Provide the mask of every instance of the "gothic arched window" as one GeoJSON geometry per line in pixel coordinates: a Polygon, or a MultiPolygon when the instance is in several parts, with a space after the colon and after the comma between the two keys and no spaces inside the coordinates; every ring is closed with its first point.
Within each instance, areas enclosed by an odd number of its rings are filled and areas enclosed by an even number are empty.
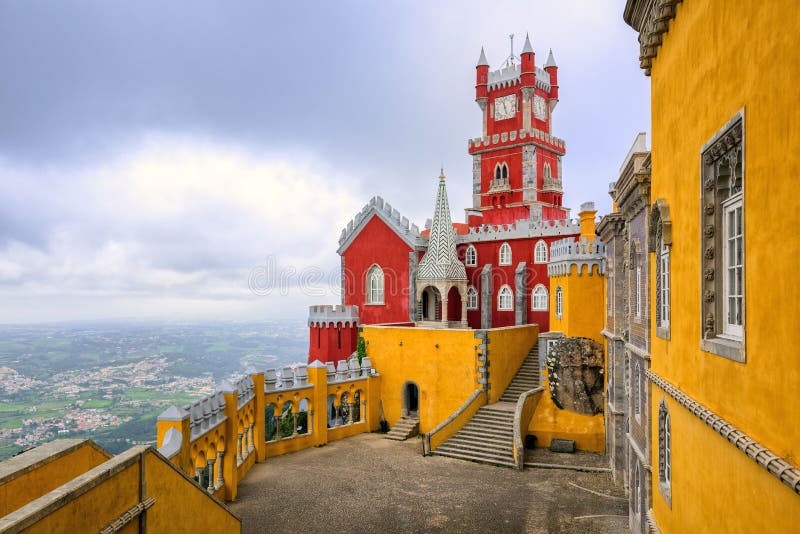
{"type": "Polygon", "coordinates": [[[473,309],[473,310],[478,308],[478,293],[474,286],[470,286],[467,291],[467,309],[473,309]]]}
{"type": "Polygon", "coordinates": [[[473,245],[469,245],[466,250],[465,259],[466,266],[477,266],[477,251],[473,245]]]}
{"type": "Polygon", "coordinates": [[[563,291],[561,286],[557,286],[555,293],[555,314],[558,319],[563,318],[563,291]]]}
{"type": "Polygon", "coordinates": [[[531,303],[531,309],[535,311],[546,311],[548,308],[548,298],[549,298],[547,289],[542,284],[538,284],[532,292],[531,303]]]}
{"type": "Polygon", "coordinates": [[[368,270],[367,277],[367,304],[377,305],[384,304],[384,274],[379,265],[374,265],[368,270]]]}
{"type": "Polygon", "coordinates": [[[514,310],[513,301],[513,293],[508,285],[503,285],[498,294],[498,309],[504,311],[514,310]]]}
{"type": "Polygon", "coordinates": [[[540,240],[535,244],[534,257],[534,263],[547,263],[548,259],[548,255],[546,242],[544,240],[540,240]]]}
{"type": "Polygon", "coordinates": [[[499,253],[499,265],[512,265],[512,254],[510,245],[507,243],[503,243],[500,248],[499,253]]]}

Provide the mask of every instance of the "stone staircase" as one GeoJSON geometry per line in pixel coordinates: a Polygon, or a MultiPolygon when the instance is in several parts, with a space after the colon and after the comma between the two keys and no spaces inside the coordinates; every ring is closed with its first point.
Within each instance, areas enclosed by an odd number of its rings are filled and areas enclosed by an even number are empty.
{"type": "Polygon", "coordinates": [[[419,431],[419,420],[415,418],[403,416],[391,429],[384,437],[387,439],[398,441],[404,441],[409,438],[418,435],[419,431]]]}
{"type": "Polygon", "coordinates": [[[516,468],[517,467],[513,457],[514,415],[519,395],[540,385],[539,373],[538,348],[535,344],[498,402],[480,408],[469,422],[458,432],[430,454],[516,468]]]}
{"type": "Polygon", "coordinates": [[[521,394],[540,385],[538,342],[531,349],[514,377],[500,399],[502,402],[511,402],[516,403],[521,394]]]}

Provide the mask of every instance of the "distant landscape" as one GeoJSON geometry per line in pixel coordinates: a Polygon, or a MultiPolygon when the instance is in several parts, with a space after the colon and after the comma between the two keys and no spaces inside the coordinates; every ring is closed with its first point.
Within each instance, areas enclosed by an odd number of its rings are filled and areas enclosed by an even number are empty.
{"type": "Polygon", "coordinates": [[[114,454],[137,444],[155,444],[156,416],[172,404],[180,406],[212,391],[222,379],[242,375],[250,365],[259,370],[307,361],[308,330],[304,321],[250,323],[232,322],[206,323],[133,323],[0,326],[0,460],[56,438],[91,438],[114,454]]]}

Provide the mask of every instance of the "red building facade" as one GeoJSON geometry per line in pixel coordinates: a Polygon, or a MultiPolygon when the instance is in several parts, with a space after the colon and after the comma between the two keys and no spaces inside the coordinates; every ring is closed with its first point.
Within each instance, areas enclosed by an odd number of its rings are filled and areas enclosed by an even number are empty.
{"type": "MultiPolygon", "coordinates": [[[[473,157],[472,206],[466,209],[466,223],[452,224],[458,257],[465,264],[467,277],[467,323],[470,328],[485,328],[537,323],[543,332],[549,330],[549,284],[547,269],[551,242],[568,237],[578,237],[580,225],[569,217],[569,210],[562,206],[562,158],[565,154],[565,142],[552,135],[552,116],[558,100],[558,69],[551,50],[543,67],[538,67],[528,37],[519,58],[512,53],[497,70],[491,71],[483,49],[476,67],[476,101],[482,113],[482,136],[468,141],[468,152],[473,157]]],[[[355,217],[342,232],[338,249],[342,266],[342,306],[357,307],[361,324],[392,323],[414,323],[423,319],[415,289],[419,264],[427,249],[429,236],[381,198],[375,196],[355,217]]],[[[460,305],[449,299],[446,317],[460,321],[460,305]]]]}

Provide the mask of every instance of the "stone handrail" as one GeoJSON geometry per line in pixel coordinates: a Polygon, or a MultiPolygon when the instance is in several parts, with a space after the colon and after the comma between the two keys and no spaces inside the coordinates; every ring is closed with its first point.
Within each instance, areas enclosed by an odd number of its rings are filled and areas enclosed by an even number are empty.
{"type": "Polygon", "coordinates": [[[427,456],[441,444],[461,429],[474,415],[480,407],[484,406],[487,402],[486,395],[483,389],[477,389],[473,393],[457,410],[444,421],[423,436],[423,455],[427,456]]]}
{"type": "Polygon", "coordinates": [[[525,449],[523,440],[532,417],[544,390],[543,385],[522,393],[518,399],[514,415],[514,438],[513,447],[514,459],[518,469],[522,470],[524,466],[525,449]]]}

